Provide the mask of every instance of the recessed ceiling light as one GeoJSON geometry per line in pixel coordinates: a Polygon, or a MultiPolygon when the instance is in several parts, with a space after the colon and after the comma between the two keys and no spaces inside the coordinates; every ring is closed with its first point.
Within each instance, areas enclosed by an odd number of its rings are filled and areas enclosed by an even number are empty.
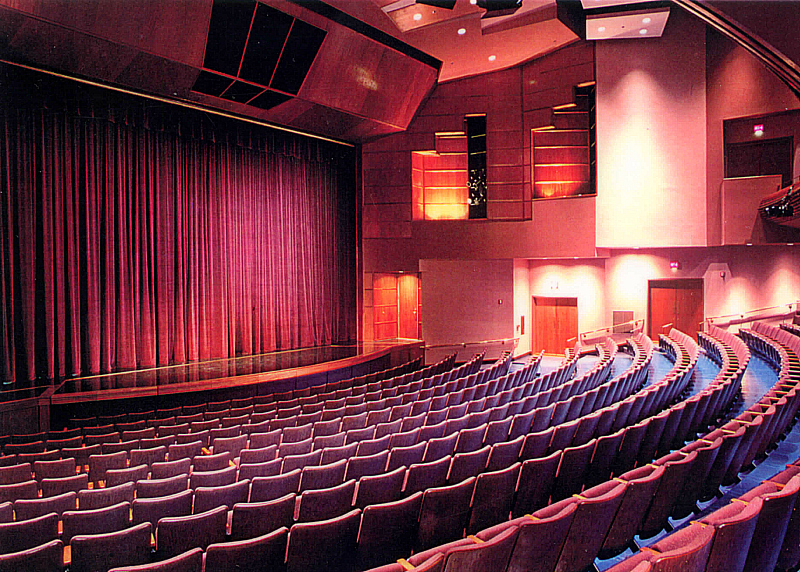
{"type": "Polygon", "coordinates": [[[476,5],[477,4],[477,0],[470,0],[470,4],[472,5],[476,5]]]}
{"type": "Polygon", "coordinates": [[[415,13],[413,16],[413,20],[416,21],[418,21],[422,19],[422,14],[420,13],[415,13]]]}
{"type": "Polygon", "coordinates": [[[598,27],[598,32],[600,32],[601,33],[606,31],[606,27],[605,26],[602,26],[598,27]]]}
{"type": "Polygon", "coordinates": [[[492,62],[496,60],[496,55],[490,55],[488,58],[488,60],[492,62]]]}
{"type": "Polygon", "coordinates": [[[648,24],[652,21],[650,17],[646,17],[642,19],[642,23],[644,24],[648,24]]]}
{"type": "Polygon", "coordinates": [[[640,28],[639,34],[642,35],[646,35],[648,32],[649,31],[645,28],[641,29],[640,28]]]}
{"type": "Polygon", "coordinates": [[[464,28],[460,28],[457,33],[460,35],[462,35],[466,34],[466,29],[464,28]]]}

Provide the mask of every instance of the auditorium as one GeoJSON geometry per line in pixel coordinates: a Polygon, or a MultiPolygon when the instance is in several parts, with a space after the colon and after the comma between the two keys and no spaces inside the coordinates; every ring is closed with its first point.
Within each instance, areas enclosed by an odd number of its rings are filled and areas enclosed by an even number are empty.
{"type": "Polygon", "coordinates": [[[800,5],[794,0],[0,0],[0,572],[649,572],[788,572],[800,570],[800,161],[800,5]]]}

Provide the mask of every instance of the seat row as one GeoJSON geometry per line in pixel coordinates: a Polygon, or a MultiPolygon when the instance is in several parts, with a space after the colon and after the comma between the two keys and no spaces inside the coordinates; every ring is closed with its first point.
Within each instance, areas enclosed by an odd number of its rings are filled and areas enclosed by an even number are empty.
{"type": "MultiPolygon", "coordinates": [[[[660,531],[669,515],[694,510],[694,502],[707,469],[713,465],[722,439],[718,437],[714,442],[696,441],[690,443],[681,450],[666,455],[651,465],[644,464],[615,478],[616,483],[625,487],[624,493],[612,494],[601,487],[613,487],[614,480],[600,484],[600,493],[607,492],[613,497],[620,496],[616,508],[605,507],[616,515],[612,518],[600,519],[595,516],[592,520],[602,522],[599,528],[606,528],[590,535],[586,531],[586,526],[582,526],[574,532],[580,536],[584,561],[573,568],[569,561],[571,551],[563,552],[570,543],[562,544],[567,537],[559,533],[555,539],[548,532],[548,524],[563,532],[566,525],[557,517],[554,522],[549,520],[560,512],[559,501],[534,513],[533,517],[526,517],[477,534],[479,539],[488,540],[502,527],[530,525],[532,534],[521,542],[518,564],[508,564],[507,570],[527,570],[534,563],[537,570],[553,570],[558,563],[558,570],[579,570],[588,565],[597,553],[615,554],[625,548],[636,532],[646,535],[660,531]],[[586,540],[586,536],[593,536],[596,550],[586,540]],[[537,526],[542,526],[538,532],[533,532],[537,526]],[[692,499],[690,503],[685,502],[687,497],[692,499]],[[586,560],[586,553],[592,557],[586,560]]],[[[412,564],[427,558],[430,554],[420,553],[410,559],[412,564]]],[[[592,488],[578,496],[579,502],[588,502],[583,499],[592,488]]],[[[501,567],[489,569],[506,570],[501,567]]],[[[563,456],[560,463],[564,464],[563,456]]]]}

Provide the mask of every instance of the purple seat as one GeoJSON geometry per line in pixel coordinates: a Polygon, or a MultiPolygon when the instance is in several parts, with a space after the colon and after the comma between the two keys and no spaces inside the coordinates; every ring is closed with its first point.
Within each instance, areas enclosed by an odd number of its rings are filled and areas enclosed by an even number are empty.
{"type": "Polygon", "coordinates": [[[59,540],[53,540],[22,551],[0,554],[0,572],[63,572],[64,568],[63,557],[64,544],[59,540]]]}
{"type": "Polygon", "coordinates": [[[294,521],[294,514],[296,502],[296,496],[293,492],[275,500],[253,503],[238,503],[234,505],[231,520],[231,531],[230,535],[232,540],[242,540],[263,535],[282,527],[290,528],[294,521]]]}
{"type": "Polygon", "coordinates": [[[105,481],[106,471],[109,469],[122,469],[127,467],[127,454],[124,450],[119,452],[108,454],[92,455],[88,457],[89,473],[89,480],[94,483],[105,481]]]}
{"type": "Polygon", "coordinates": [[[346,472],[344,478],[346,480],[353,479],[357,480],[364,476],[382,474],[386,468],[390,452],[385,450],[369,456],[358,456],[350,458],[347,463],[346,472]]]}
{"type": "Polygon", "coordinates": [[[278,446],[274,445],[255,449],[244,449],[240,451],[239,460],[239,465],[261,463],[272,461],[277,459],[278,446]]]}
{"type": "MultiPolygon", "coordinates": [[[[77,494],[74,492],[68,492],[61,495],[32,499],[22,499],[13,503],[13,512],[15,513],[17,522],[43,516],[52,512],[55,513],[60,517],[65,511],[73,510],[77,510],[77,494]]],[[[11,503],[6,503],[8,508],[8,518],[0,518],[0,522],[11,522],[11,503]]]]}
{"type": "Polygon", "coordinates": [[[298,523],[291,527],[286,563],[286,572],[306,572],[310,570],[332,570],[347,572],[353,570],[361,511],[357,509],[332,519],[318,522],[298,523]]]}
{"type": "Polygon", "coordinates": [[[210,544],[225,542],[227,521],[227,507],[218,507],[202,513],[187,516],[173,517],[165,517],[159,520],[156,531],[157,551],[159,558],[169,558],[197,547],[205,550],[210,544]]]}
{"type": "Polygon", "coordinates": [[[248,446],[252,449],[267,447],[273,445],[277,446],[280,444],[281,430],[273,430],[273,431],[257,433],[250,433],[248,446]]]}
{"type": "Polygon", "coordinates": [[[288,536],[289,530],[285,527],[281,527],[267,534],[247,539],[209,545],[206,551],[204,572],[239,572],[243,570],[279,570],[283,568],[288,542],[288,536]]]}
{"type": "Polygon", "coordinates": [[[62,516],[62,530],[61,539],[69,545],[73,536],[102,534],[119,531],[128,527],[131,507],[131,503],[123,502],[111,506],[97,509],[70,511],[64,512],[62,516]]]}
{"type": "Polygon", "coordinates": [[[423,492],[418,492],[401,500],[385,503],[369,505],[363,509],[356,553],[358,569],[362,570],[376,566],[383,562],[407,557],[412,551],[417,532],[418,518],[422,502],[423,492]]]}
{"type": "Polygon", "coordinates": [[[408,447],[417,444],[421,428],[418,427],[410,430],[392,434],[390,439],[389,448],[390,449],[397,447],[408,447]]]}
{"type": "Polygon", "coordinates": [[[0,553],[10,553],[24,551],[50,542],[59,538],[58,524],[59,518],[54,512],[39,517],[0,524],[0,553]]]}
{"type": "Polygon", "coordinates": [[[428,439],[423,458],[423,462],[427,463],[433,461],[448,457],[454,454],[458,435],[456,432],[448,436],[428,439]]]}
{"type": "Polygon", "coordinates": [[[357,452],[357,456],[370,456],[388,450],[390,439],[391,441],[391,435],[384,435],[383,437],[379,438],[363,440],[358,442],[357,452]]]}
{"type": "Polygon", "coordinates": [[[555,569],[566,572],[579,572],[589,567],[599,553],[614,516],[619,508],[626,485],[612,480],[583,491],[577,498],[578,506],[555,569]]]}
{"type": "Polygon", "coordinates": [[[320,489],[333,487],[343,483],[345,479],[345,472],[348,464],[346,460],[341,460],[328,465],[313,466],[303,468],[301,472],[300,487],[300,491],[312,489],[320,489]]]}
{"type": "Polygon", "coordinates": [[[609,435],[604,435],[596,439],[596,445],[586,477],[586,486],[591,487],[606,481],[611,478],[612,468],[619,454],[620,446],[624,437],[625,429],[621,429],[616,432],[609,435]]]}
{"type": "Polygon", "coordinates": [[[735,501],[718,509],[700,520],[701,523],[713,526],[715,530],[714,538],[706,568],[706,572],[742,572],[744,568],[762,506],[762,499],[757,497],[748,502],[735,501]]]}
{"type": "Polygon", "coordinates": [[[188,475],[191,468],[191,459],[187,458],[172,461],[162,462],[154,462],[151,466],[151,479],[164,479],[181,475],[188,475]]]}
{"type": "Polygon", "coordinates": [[[303,454],[283,456],[282,473],[287,473],[297,469],[302,469],[308,466],[316,466],[320,464],[322,454],[322,450],[318,450],[303,454]]]}
{"type": "Polygon", "coordinates": [[[279,458],[267,462],[247,464],[244,463],[239,466],[239,470],[237,478],[239,480],[251,480],[257,477],[265,477],[274,476],[280,474],[283,462],[283,459],[279,458]]]}
{"type": "Polygon", "coordinates": [[[325,421],[319,421],[314,423],[312,436],[315,438],[321,436],[327,436],[342,432],[341,431],[341,419],[332,419],[325,421]]]}
{"type": "Polygon", "coordinates": [[[650,421],[650,417],[636,424],[622,429],[624,433],[619,452],[612,466],[612,471],[614,475],[619,475],[634,468],[638,454],[645,437],[650,421]]]}
{"type": "Polygon", "coordinates": [[[200,548],[195,548],[172,558],[148,564],[133,566],[123,566],[111,569],[109,572],[202,572],[203,564],[203,552],[200,548]]]}
{"type": "Polygon", "coordinates": [[[350,480],[337,486],[324,489],[308,490],[301,493],[297,510],[297,522],[303,522],[325,520],[339,516],[349,511],[352,507],[356,484],[355,480],[350,480]]]}
{"type": "Polygon", "coordinates": [[[704,572],[712,546],[714,534],[714,527],[697,523],[693,523],[687,527],[649,546],[647,551],[651,553],[648,559],[654,572],[704,572]]]}
{"type": "MultiPolygon", "coordinates": [[[[336,447],[341,447],[345,445],[346,434],[342,432],[333,434],[317,436],[312,439],[312,449],[315,450],[336,447]]],[[[355,448],[359,446],[359,442],[354,442],[355,448]]]]}
{"type": "Polygon", "coordinates": [[[521,465],[518,489],[511,516],[517,517],[531,513],[547,505],[552,489],[562,454],[559,450],[546,457],[524,461],[521,465]]]}
{"type": "Polygon", "coordinates": [[[415,550],[424,550],[462,537],[467,524],[471,500],[475,482],[475,477],[471,477],[457,484],[443,487],[428,489],[424,492],[417,536],[415,543],[415,550]]]}
{"type": "MultiPolygon", "coordinates": [[[[38,461],[34,463],[33,468],[35,479],[40,482],[44,478],[57,478],[74,476],[76,473],[76,463],[74,458],[66,458],[54,461],[38,461]]],[[[28,470],[27,477],[21,480],[25,481],[30,480],[30,473],[28,470]]]]}
{"type": "Polygon", "coordinates": [[[135,485],[131,482],[114,486],[97,489],[91,489],[83,490],[78,492],[78,505],[81,510],[90,510],[104,508],[124,502],[132,503],[134,499],[135,485]]]}
{"type": "Polygon", "coordinates": [[[405,481],[406,467],[399,467],[396,469],[382,474],[365,476],[358,480],[356,489],[355,506],[362,509],[369,505],[391,502],[398,499],[402,496],[402,489],[405,481]]]}
{"type": "Polygon", "coordinates": [[[484,471],[491,453],[491,448],[487,446],[475,451],[462,453],[458,453],[452,457],[447,480],[448,484],[456,484],[470,477],[474,477],[484,471]]]}
{"type": "Polygon", "coordinates": [[[111,532],[94,534],[83,534],[74,536],[70,542],[71,552],[70,572],[106,572],[110,569],[121,566],[146,564],[150,561],[150,553],[151,525],[147,522],[132,527],[111,532]]]}
{"type": "Polygon", "coordinates": [[[407,447],[396,447],[389,452],[389,457],[386,470],[391,471],[402,466],[408,467],[413,464],[422,462],[427,444],[424,442],[420,442],[415,445],[407,447]]]}
{"type": "Polygon", "coordinates": [[[692,466],[697,455],[695,451],[687,454],[677,451],[657,460],[655,464],[665,466],[665,471],[653,496],[650,507],[640,528],[639,535],[643,537],[649,537],[659,532],[667,522],[668,517],[677,500],[686,478],[691,472],[692,466]]]}
{"type": "Polygon", "coordinates": [[[493,526],[478,533],[477,537],[483,540],[488,540],[510,529],[518,527],[517,539],[508,563],[507,572],[550,571],[554,570],[579,505],[571,499],[551,505],[538,511],[532,515],[516,518],[510,521],[493,526]]]}
{"type": "Polygon", "coordinates": [[[170,478],[143,480],[137,481],[135,485],[137,498],[150,498],[168,496],[188,489],[189,481],[189,476],[185,474],[180,474],[170,478]]]}
{"type": "Polygon", "coordinates": [[[489,458],[487,462],[487,470],[492,471],[503,469],[512,465],[518,461],[521,453],[524,442],[524,436],[520,436],[515,439],[508,441],[492,445],[489,458]]]}
{"type": "Polygon", "coordinates": [[[763,501],[744,568],[744,572],[753,572],[763,570],[772,570],[776,565],[800,486],[800,476],[795,476],[783,487],[771,482],[765,482],[740,496],[740,500],[748,502],[759,497],[763,501]]]}
{"type": "MultiPolygon", "coordinates": [[[[78,492],[82,490],[88,489],[89,478],[87,474],[83,473],[69,477],[53,478],[52,479],[46,478],[41,481],[42,497],[57,496],[69,492],[78,492]]],[[[26,498],[36,498],[36,495],[25,497],[26,498]]]]}
{"type": "Polygon", "coordinates": [[[211,455],[202,455],[196,456],[193,461],[192,471],[203,472],[212,471],[216,471],[228,468],[233,458],[229,452],[225,451],[220,453],[216,453],[211,455]]]}
{"type": "Polygon", "coordinates": [[[485,472],[477,476],[471,504],[471,511],[466,530],[467,534],[474,534],[478,531],[508,520],[513,506],[516,486],[520,471],[520,463],[515,464],[501,471],[485,472]]]}
{"type": "Polygon", "coordinates": [[[444,572],[505,572],[517,539],[519,531],[518,527],[510,527],[486,541],[476,542],[455,547],[447,553],[444,572]]]}
{"type": "Polygon", "coordinates": [[[196,514],[210,510],[219,506],[225,506],[228,510],[232,510],[233,506],[237,503],[245,503],[248,501],[250,484],[248,480],[243,480],[227,485],[207,487],[202,486],[198,487],[194,490],[194,500],[193,513],[196,514]]]}
{"type": "MultiPolygon", "coordinates": [[[[11,522],[14,518],[14,503],[7,501],[0,504],[0,523],[11,522]]],[[[24,499],[17,502],[32,502],[41,501],[47,499],[24,499]]],[[[53,511],[48,510],[44,512],[36,515],[37,516],[48,513],[53,511]]]]}
{"type": "Polygon", "coordinates": [[[313,430],[313,424],[305,424],[305,425],[294,427],[288,427],[283,430],[282,437],[282,443],[294,443],[304,441],[311,439],[313,430]]]}
{"type": "Polygon", "coordinates": [[[195,489],[199,487],[215,487],[229,485],[235,483],[237,478],[237,471],[236,467],[228,467],[220,470],[204,471],[193,471],[190,476],[190,488],[195,489]]]}
{"type": "Polygon", "coordinates": [[[251,482],[250,502],[260,502],[273,500],[284,496],[290,493],[298,493],[301,475],[301,469],[296,469],[290,472],[270,477],[256,477],[251,482]]]}
{"type": "Polygon", "coordinates": [[[575,447],[566,447],[563,451],[558,471],[552,488],[551,495],[553,502],[563,499],[582,490],[596,442],[594,439],[582,445],[575,447]]]}
{"type": "Polygon", "coordinates": [[[198,440],[186,443],[178,443],[168,446],[168,460],[173,461],[184,459],[192,459],[195,457],[203,454],[204,445],[202,441],[198,440]]]}
{"type": "Polygon", "coordinates": [[[106,473],[106,488],[113,487],[127,483],[135,483],[136,481],[146,479],[149,473],[149,467],[144,464],[137,466],[133,465],[125,469],[109,469],[106,473]]]}
{"type": "Polygon", "coordinates": [[[181,492],[162,497],[148,498],[136,498],[132,504],[132,521],[134,525],[144,522],[148,522],[155,528],[160,519],[166,517],[186,516],[191,514],[192,510],[193,494],[191,490],[186,489],[181,492]]]}
{"type": "Polygon", "coordinates": [[[413,464],[407,469],[406,480],[404,487],[404,494],[407,495],[433,487],[446,486],[451,460],[450,456],[446,456],[437,460],[423,463],[413,464]]]}
{"type": "Polygon", "coordinates": [[[322,454],[320,464],[329,464],[343,459],[347,460],[355,456],[358,447],[358,443],[352,443],[348,445],[333,447],[327,447],[322,450],[322,454]]]}
{"type": "Polygon", "coordinates": [[[618,511],[612,522],[600,553],[601,557],[609,557],[621,553],[633,542],[634,536],[639,529],[648,510],[653,497],[665,470],[664,466],[646,465],[621,474],[618,479],[627,485],[618,511]]]}
{"type": "Polygon", "coordinates": [[[540,458],[550,454],[548,451],[549,445],[552,440],[553,435],[555,431],[555,427],[551,427],[542,431],[529,433],[525,437],[522,450],[520,454],[520,460],[526,460],[540,458]]]}

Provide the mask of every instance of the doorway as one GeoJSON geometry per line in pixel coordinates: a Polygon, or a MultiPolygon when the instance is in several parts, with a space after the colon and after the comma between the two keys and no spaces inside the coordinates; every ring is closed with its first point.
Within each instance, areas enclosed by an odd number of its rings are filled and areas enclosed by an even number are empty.
{"type": "Polygon", "coordinates": [[[668,324],[695,339],[700,328],[700,324],[704,318],[703,279],[675,279],[673,280],[649,280],[648,285],[648,331],[650,338],[656,340],[664,327],[668,324]]]}
{"type": "Polygon", "coordinates": [[[418,301],[419,297],[419,276],[415,273],[382,273],[374,275],[373,282],[373,331],[375,340],[380,340],[400,338],[419,339],[418,301]]]}
{"type": "Polygon", "coordinates": [[[534,323],[533,334],[534,353],[543,350],[548,354],[563,354],[567,347],[574,344],[574,340],[578,334],[578,304],[577,298],[549,297],[533,296],[533,314],[534,323]]]}

